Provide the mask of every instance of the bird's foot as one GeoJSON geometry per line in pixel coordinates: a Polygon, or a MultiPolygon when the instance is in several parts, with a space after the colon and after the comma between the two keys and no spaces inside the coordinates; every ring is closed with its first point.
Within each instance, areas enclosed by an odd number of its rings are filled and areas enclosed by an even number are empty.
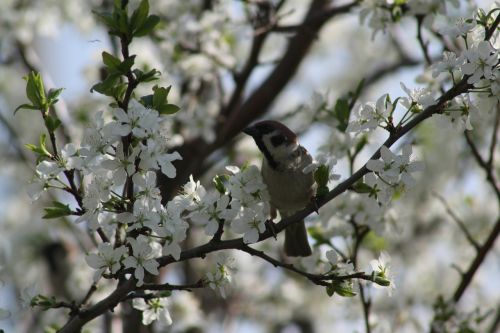
{"type": "Polygon", "coordinates": [[[265,224],[266,226],[266,231],[269,230],[276,241],[277,239],[277,235],[274,222],[271,220],[266,220],[265,224]]]}

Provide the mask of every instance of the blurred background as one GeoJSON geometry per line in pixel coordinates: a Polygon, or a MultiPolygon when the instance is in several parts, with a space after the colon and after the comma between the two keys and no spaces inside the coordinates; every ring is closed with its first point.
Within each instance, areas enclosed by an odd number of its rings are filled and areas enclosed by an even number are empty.
{"type": "MultiPolygon", "coordinates": [[[[101,51],[117,54],[118,44],[97,21],[91,10],[103,11],[112,7],[110,1],[2,0],[0,4],[0,307],[0,328],[8,332],[40,332],[64,323],[62,312],[29,308],[29,298],[39,293],[65,299],[81,299],[92,282],[93,271],[85,265],[83,249],[92,250],[85,227],[64,219],[42,220],[43,207],[55,198],[71,200],[57,193],[47,193],[34,202],[26,192],[33,175],[36,157],[23,145],[36,142],[44,130],[41,115],[32,111],[13,112],[17,106],[26,102],[24,76],[33,70],[40,71],[47,88],[65,88],[56,109],[65,129],[60,142],[80,142],[83,129],[98,111],[109,110],[110,100],[89,90],[101,78],[101,51]]],[[[418,175],[417,185],[394,202],[379,234],[373,233],[362,242],[357,266],[362,270],[383,250],[390,254],[396,288],[389,297],[386,290],[367,287],[366,291],[371,300],[372,332],[428,332],[434,313],[433,306],[440,295],[449,300],[462,279],[458,269],[465,271],[477,254],[455,222],[457,218],[464,222],[473,238],[482,245],[499,216],[499,204],[470,152],[462,131],[431,119],[401,140],[414,145],[414,158],[424,161],[425,171],[418,175]]],[[[136,64],[143,68],[157,68],[162,74],[159,85],[172,85],[172,102],[182,107],[168,130],[177,145],[200,138],[206,142],[216,141],[215,125],[236,86],[233,73],[244,68],[256,34],[262,6],[276,7],[280,1],[151,0],[151,11],[163,20],[154,35],[135,40],[130,53],[137,54],[136,64]]],[[[333,124],[318,113],[318,104],[332,105],[365,79],[360,101],[374,101],[387,92],[392,98],[406,95],[399,82],[411,88],[430,86],[435,83],[417,40],[417,24],[414,17],[406,17],[378,32],[359,21],[362,5],[356,5],[347,13],[335,16],[323,25],[295,74],[275,97],[262,118],[278,119],[300,133],[302,144],[314,155],[326,147],[344,144],[331,130],[333,124]]],[[[324,290],[291,273],[283,271],[246,254],[234,252],[235,263],[234,284],[227,299],[221,299],[209,289],[195,292],[174,292],[170,299],[173,327],[151,327],[149,332],[365,332],[363,309],[358,298],[329,297],[324,290]]],[[[496,242],[457,307],[457,318],[487,318],[478,324],[478,332],[488,332],[499,319],[500,295],[500,243],[496,242]]],[[[303,0],[287,0],[275,15],[285,30],[268,34],[242,95],[244,99],[252,94],[276,67],[311,3],[303,0]]],[[[259,155],[249,139],[239,135],[206,158],[198,176],[208,188],[213,176],[227,165],[241,165],[246,161],[260,165],[259,155]]],[[[308,221],[308,226],[318,228],[339,248],[348,250],[352,240],[350,225],[334,214],[338,203],[334,200],[308,221]]],[[[423,33],[432,60],[439,60],[442,54],[442,43],[430,31],[449,24],[458,16],[471,16],[476,5],[469,1],[457,1],[458,7],[450,7],[424,23],[430,28],[423,33]]],[[[170,266],[162,272],[162,279],[173,283],[192,281],[211,265],[209,259],[170,266]]],[[[485,106],[479,117],[472,119],[474,130],[470,135],[485,155],[488,151],[495,113],[485,106]]],[[[117,332],[122,329],[116,313],[90,322],[88,330],[94,332],[117,332]]],[[[354,170],[363,165],[387,136],[381,131],[374,133],[354,164],[354,170]]],[[[318,246],[313,257],[296,263],[310,270],[317,269],[315,259],[324,258],[325,247],[318,246]]],[[[340,155],[336,170],[345,179],[350,173],[348,160],[340,155]]],[[[279,258],[281,240],[258,245],[279,258]]],[[[203,233],[193,229],[185,247],[202,242],[203,233]]],[[[488,10],[499,5],[493,1],[477,1],[477,6],[488,10]]],[[[325,1],[333,7],[345,5],[345,1],[325,1]]],[[[139,87],[138,95],[147,94],[151,86],[139,87]]],[[[98,292],[104,296],[110,289],[103,288],[98,292]]]]}

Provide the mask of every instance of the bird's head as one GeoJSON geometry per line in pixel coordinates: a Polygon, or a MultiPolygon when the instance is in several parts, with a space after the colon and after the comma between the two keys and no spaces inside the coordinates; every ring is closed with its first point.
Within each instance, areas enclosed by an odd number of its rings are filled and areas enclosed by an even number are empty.
{"type": "Polygon", "coordinates": [[[244,133],[251,136],[255,141],[258,147],[265,157],[271,167],[276,168],[280,162],[289,159],[299,146],[296,134],[282,123],[275,121],[267,120],[256,123],[244,129],[244,133]]]}

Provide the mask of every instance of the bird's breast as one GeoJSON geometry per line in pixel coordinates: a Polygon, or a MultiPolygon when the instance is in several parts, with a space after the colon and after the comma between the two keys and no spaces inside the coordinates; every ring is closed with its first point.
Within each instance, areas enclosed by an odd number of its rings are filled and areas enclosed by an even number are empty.
{"type": "Polygon", "coordinates": [[[312,173],[306,174],[302,172],[302,168],[284,169],[274,169],[269,166],[265,160],[263,161],[262,172],[263,178],[268,188],[271,200],[271,204],[283,214],[283,212],[293,213],[305,207],[309,202],[314,193],[314,179],[312,173]]]}

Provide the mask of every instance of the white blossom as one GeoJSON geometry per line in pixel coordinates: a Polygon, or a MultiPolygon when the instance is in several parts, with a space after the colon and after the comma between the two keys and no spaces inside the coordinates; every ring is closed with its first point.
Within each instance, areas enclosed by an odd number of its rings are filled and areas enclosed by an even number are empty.
{"type": "Polygon", "coordinates": [[[395,284],[392,277],[390,269],[390,264],[391,258],[387,252],[383,251],[380,254],[378,259],[374,259],[370,261],[370,265],[374,273],[377,277],[381,278],[390,284],[387,286],[381,286],[380,284],[374,283],[375,288],[387,288],[390,297],[394,288],[395,290],[395,284]]]}
{"type": "Polygon", "coordinates": [[[132,178],[133,182],[138,188],[136,202],[140,200],[140,203],[146,207],[153,209],[161,199],[161,195],[160,190],[157,186],[156,177],[156,173],[152,171],[148,171],[146,172],[135,173],[132,178]]]}
{"type": "Polygon", "coordinates": [[[132,247],[133,254],[129,256],[123,260],[123,263],[126,268],[134,268],[134,276],[137,280],[137,286],[143,285],[144,281],[145,270],[154,275],[158,275],[159,273],[158,268],[159,264],[154,258],[154,252],[152,247],[146,241],[132,238],[126,238],[132,247]]]}
{"type": "Polygon", "coordinates": [[[197,207],[188,216],[194,223],[205,227],[205,233],[208,235],[213,236],[216,232],[218,230],[219,224],[224,218],[222,215],[227,208],[229,203],[230,199],[227,195],[222,195],[218,192],[211,192],[202,198],[197,207]]]}
{"type": "Polygon", "coordinates": [[[79,169],[82,167],[83,163],[83,158],[79,156],[79,154],[75,144],[71,143],[65,145],[61,151],[60,157],[60,161],[61,166],[67,170],[75,169],[79,169]]]}
{"type": "Polygon", "coordinates": [[[115,274],[121,267],[121,260],[127,251],[124,245],[116,248],[110,243],[100,243],[97,249],[97,253],[92,253],[86,256],[85,259],[88,265],[93,268],[97,270],[94,275],[94,281],[98,280],[107,269],[111,274],[115,274]]]}
{"type": "Polygon", "coordinates": [[[227,187],[230,192],[233,199],[236,199],[241,202],[243,206],[250,205],[256,201],[269,201],[269,195],[267,191],[267,187],[263,181],[260,171],[256,166],[252,165],[241,170],[235,166],[228,166],[225,168],[233,174],[229,179],[227,187]]]}
{"type": "Polygon", "coordinates": [[[168,300],[165,296],[165,298],[155,298],[147,300],[147,301],[141,298],[135,298],[132,303],[133,307],[138,310],[142,311],[142,323],[147,326],[157,319],[160,324],[168,326],[172,324],[172,320],[169,312],[167,307],[168,305],[168,300]]]}
{"type": "Polygon", "coordinates": [[[112,111],[117,121],[112,123],[112,131],[114,135],[125,136],[131,133],[138,138],[147,138],[149,134],[156,131],[160,122],[160,118],[158,112],[155,110],[146,108],[136,100],[132,99],[129,104],[127,113],[122,108],[117,108],[112,111]]]}
{"type": "Polygon", "coordinates": [[[466,75],[470,75],[467,82],[471,84],[475,84],[483,77],[488,80],[494,80],[493,69],[498,63],[499,59],[498,52],[491,46],[489,41],[484,41],[484,40],[464,51],[464,54],[468,62],[462,65],[462,72],[466,75]]]}
{"type": "Polygon", "coordinates": [[[176,260],[180,260],[181,249],[180,244],[186,237],[186,231],[189,225],[181,216],[183,209],[178,203],[178,201],[172,200],[168,202],[166,207],[161,207],[158,213],[159,218],[159,222],[157,226],[154,230],[157,234],[157,235],[165,240],[163,247],[162,255],[171,255],[176,260]]]}
{"type": "Polygon", "coordinates": [[[467,22],[466,18],[459,17],[461,18],[457,18],[454,24],[449,24],[449,23],[445,25],[439,29],[439,32],[443,35],[449,36],[451,38],[456,38],[461,36],[465,36],[476,26],[476,22],[475,21],[467,22]]]}
{"type": "Polygon", "coordinates": [[[135,160],[139,152],[135,147],[128,156],[125,156],[123,144],[120,142],[117,147],[114,159],[107,159],[102,162],[102,166],[106,169],[113,171],[113,180],[115,185],[121,185],[125,184],[127,177],[133,175],[136,169],[135,164],[135,160]]]}
{"type": "Polygon", "coordinates": [[[441,73],[454,73],[461,70],[461,66],[464,64],[465,58],[462,54],[459,58],[454,52],[445,51],[443,54],[443,59],[432,66],[433,70],[432,76],[435,78],[441,73]]]}
{"type": "Polygon", "coordinates": [[[232,280],[231,274],[231,270],[234,270],[233,263],[234,259],[227,257],[224,253],[220,253],[216,255],[216,260],[214,269],[206,274],[206,278],[209,284],[209,287],[220,294],[224,298],[226,297],[228,290],[232,280]]]}
{"type": "Polygon", "coordinates": [[[394,110],[394,106],[391,102],[388,94],[384,94],[374,103],[370,102],[360,105],[356,110],[356,115],[355,120],[351,121],[348,126],[346,131],[353,132],[357,132],[370,131],[375,129],[379,126],[389,123],[388,117],[392,114],[394,110]]]}
{"type": "Polygon", "coordinates": [[[258,242],[259,234],[264,232],[266,228],[265,223],[267,219],[268,215],[268,211],[266,206],[263,204],[250,208],[244,209],[236,216],[231,224],[231,229],[235,232],[239,234],[244,234],[243,240],[246,244],[258,242]]]}
{"type": "Polygon", "coordinates": [[[422,110],[432,105],[437,104],[432,92],[426,88],[419,88],[411,89],[407,88],[405,84],[402,81],[400,84],[402,88],[409,97],[404,97],[399,100],[401,104],[408,109],[415,106],[422,110]]]}

